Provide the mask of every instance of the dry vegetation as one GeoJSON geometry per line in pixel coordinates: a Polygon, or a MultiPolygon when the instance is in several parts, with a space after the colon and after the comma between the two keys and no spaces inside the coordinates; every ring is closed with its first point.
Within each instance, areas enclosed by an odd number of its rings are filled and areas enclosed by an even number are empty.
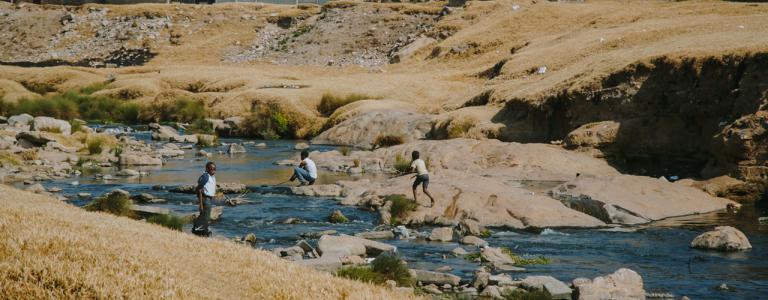
{"type": "Polygon", "coordinates": [[[0,299],[36,299],[47,298],[70,299],[102,298],[161,299],[167,298],[210,299],[405,299],[414,297],[403,294],[397,294],[384,288],[342,279],[282,260],[265,251],[255,250],[223,240],[205,239],[154,225],[101,213],[91,213],[47,197],[0,185],[0,231],[4,233],[0,239],[0,299]]]}

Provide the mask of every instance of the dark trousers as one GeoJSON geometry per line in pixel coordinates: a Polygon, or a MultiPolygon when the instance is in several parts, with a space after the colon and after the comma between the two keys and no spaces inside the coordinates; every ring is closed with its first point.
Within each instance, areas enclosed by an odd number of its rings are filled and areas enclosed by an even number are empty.
{"type": "Polygon", "coordinates": [[[203,200],[203,210],[195,220],[193,223],[193,227],[192,232],[199,235],[210,235],[209,225],[210,223],[210,218],[212,207],[212,198],[206,195],[203,200]]]}

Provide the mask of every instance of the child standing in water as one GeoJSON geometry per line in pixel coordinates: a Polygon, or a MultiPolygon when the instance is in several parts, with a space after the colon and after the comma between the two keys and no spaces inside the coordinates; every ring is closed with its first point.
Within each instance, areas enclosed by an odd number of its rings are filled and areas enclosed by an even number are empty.
{"type": "Polygon", "coordinates": [[[430,199],[430,207],[434,206],[434,200],[428,191],[429,180],[429,176],[425,161],[420,158],[420,153],[417,151],[412,151],[412,157],[411,172],[416,172],[416,175],[413,176],[415,179],[412,187],[414,199],[414,202],[418,203],[417,200],[417,187],[421,184],[424,192],[430,199]]]}

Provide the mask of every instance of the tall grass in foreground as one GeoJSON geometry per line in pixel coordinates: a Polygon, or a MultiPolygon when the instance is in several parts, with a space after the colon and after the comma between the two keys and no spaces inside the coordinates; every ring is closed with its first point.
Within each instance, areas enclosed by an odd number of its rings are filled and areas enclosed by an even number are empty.
{"type": "Polygon", "coordinates": [[[329,116],[339,108],[345,105],[358,101],[368,99],[376,99],[376,97],[372,97],[368,95],[362,94],[352,94],[342,97],[341,97],[327,93],[322,95],[322,97],[317,109],[324,116],[329,116]]]}
{"type": "Polygon", "coordinates": [[[97,122],[120,122],[134,124],[138,122],[138,118],[140,107],[138,104],[108,97],[83,94],[77,91],[69,91],[64,93],[32,99],[21,99],[15,104],[7,103],[3,104],[4,108],[11,114],[18,114],[27,113],[34,116],[47,116],[59,119],[70,120],[77,118],[97,122]]]}

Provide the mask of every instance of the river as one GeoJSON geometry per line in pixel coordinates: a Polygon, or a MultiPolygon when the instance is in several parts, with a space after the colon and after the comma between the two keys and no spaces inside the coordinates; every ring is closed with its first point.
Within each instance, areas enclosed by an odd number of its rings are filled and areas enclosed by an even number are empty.
{"type": "MultiPolygon", "coordinates": [[[[487,242],[493,247],[506,246],[523,255],[544,256],[552,261],[547,265],[528,266],[528,272],[510,274],[517,278],[529,275],[551,275],[567,283],[577,277],[593,277],[608,274],[622,267],[630,268],[642,275],[647,292],[674,294],[676,299],[686,295],[692,299],[768,299],[768,225],[759,225],[756,218],[760,215],[751,206],[744,209],[739,215],[717,213],[666,220],[645,226],[607,230],[547,229],[535,232],[493,228],[487,242]],[[753,246],[752,251],[727,253],[691,249],[688,244],[695,236],[715,226],[727,224],[739,228],[747,235],[753,246]],[[732,289],[725,292],[714,288],[724,282],[732,289]]],[[[258,246],[267,249],[294,245],[300,233],[331,229],[348,234],[374,229],[379,223],[378,213],[342,205],[332,199],[252,192],[244,196],[253,203],[232,207],[225,207],[222,219],[212,225],[214,235],[230,238],[253,233],[258,237],[258,246]],[[344,224],[331,224],[325,220],[333,210],[341,210],[352,222],[344,224]],[[296,217],[302,220],[299,224],[283,224],[279,221],[296,217]]],[[[134,193],[150,193],[168,202],[152,205],[168,208],[178,214],[193,213],[197,208],[193,195],[172,193],[152,188],[157,185],[193,184],[203,170],[205,160],[195,157],[196,149],[189,149],[183,158],[171,159],[163,167],[135,168],[151,173],[142,178],[121,178],[106,182],[95,177],[96,174],[115,174],[118,168],[104,168],[87,170],[79,177],[43,183],[46,188],[57,187],[79,207],[89,202],[74,195],[84,192],[97,196],[118,188],[134,193]]],[[[222,147],[206,149],[214,154],[210,159],[217,163],[217,181],[222,182],[240,182],[257,191],[264,185],[272,185],[285,181],[292,173],[289,167],[274,165],[275,161],[297,157],[293,141],[255,141],[267,143],[266,149],[246,146],[247,154],[225,155],[222,147]]],[[[433,269],[445,265],[454,268],[451,272],[469,281],[478,264],[450,255],[450,250],[462,246],[457,243],[428,242],[420,239],[382,241],[395,245],[411,268],[433,269]]],[[[343,174],[330,174],[322,171],[318,183],[331,183],[341,179],[356,179],[343,174]]],[[[544,190],[556,183],[520,182],[534,190],[544,190]]],[[[327,151],[335,148],[328,146],[313,146],[313,150],[327,151]]],[[[137,138],[150,142],[146,132],[136,134],[137,138]]],[[[416,229],[426,233],[432,228],[424,226],[416,229]]],[[[243,141],[238,139],[221,139],[226,143],[243,141]]],[[[477,250],[464,246],[470,252],[477,250]]]]}

